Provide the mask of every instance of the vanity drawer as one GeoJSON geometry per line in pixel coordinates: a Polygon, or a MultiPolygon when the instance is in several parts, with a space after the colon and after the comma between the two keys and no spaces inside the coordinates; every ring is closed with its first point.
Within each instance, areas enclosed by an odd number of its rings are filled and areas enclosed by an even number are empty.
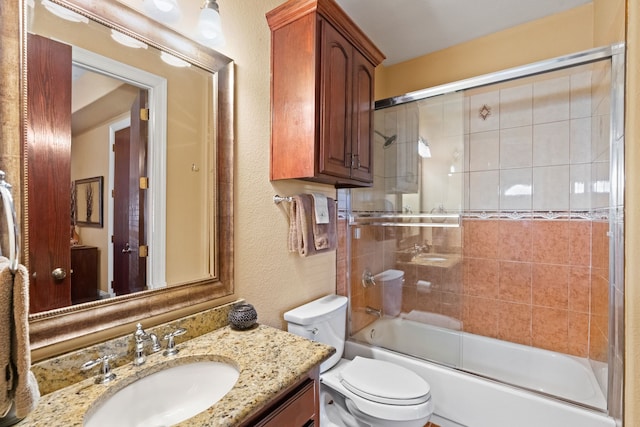
{"type": "Polygon", "coordinates": [[[309,427],[315,425],[316,415],[316,383],[313,379],[308,379],[291,394],[280,403],[272,408],[269,414],[255,425],[262,427],[280,427],[284,426],[297,427],[309,427]]]}

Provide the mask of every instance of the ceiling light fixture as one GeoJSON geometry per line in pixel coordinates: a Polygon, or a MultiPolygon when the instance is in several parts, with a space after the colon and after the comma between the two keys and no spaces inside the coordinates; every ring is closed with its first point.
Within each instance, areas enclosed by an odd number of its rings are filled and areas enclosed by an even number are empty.
{"type": "Polygon", "coordinates": [[[222,29],[221,20],[219,12],[219,7],[216,0],[204,0],[200,13],[196,30],[196,37],[199,42],[210,47],[218,47],[224,45],[225,41],[224,35],[222,29]]]}
{"type": "Polygon", "coordinates": [[[418,152],[421,158],[431,158],[432,156],[429,144],[421,135],[418,139],[418,152]]]}
{"type": "Polygon", "coordinates": [[[190,63],[177,57],[167,53],[163,51],[161,51],[161,59],[166,63],[173,66],[181,68],[188,67],[192,66],[191,65],[190,63]]]}
{"type": "Polygon", "coordinates": [[[136,39],[130,36],[124,34],[113,29],[111,31],[111,38],[115,41],[127,47],[134,48],[138,48],[147,49],[148,45],[147,44],[136,39]]]}
{"type": "Polygon", "coordinates": [[[61,18],[71,22],[82,23],[87,23],[89,22],[88,18],[70,10],[62,6],[52,2],[48,0],[42,0],[41,3],[49,12],[61,18]]]}
{"type": "Polygon", "coordinates": [[[181,18],[181,10],[176,0],[144,0],[143,6],[145,11],[152,19],[165,23],[175,23],[181,18]]]}

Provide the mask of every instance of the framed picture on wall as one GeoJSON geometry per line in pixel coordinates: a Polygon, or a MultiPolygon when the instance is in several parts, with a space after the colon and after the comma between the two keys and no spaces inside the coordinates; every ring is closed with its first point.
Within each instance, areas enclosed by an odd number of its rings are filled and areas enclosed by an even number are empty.
{"type": "Polygon", "coordinates": [[[72,197],[76,204],[75,208],[76,224],[80,226],[103,228],[103,176],[89,178],[76,180],[74,188],[76,197],[72,197]]]}

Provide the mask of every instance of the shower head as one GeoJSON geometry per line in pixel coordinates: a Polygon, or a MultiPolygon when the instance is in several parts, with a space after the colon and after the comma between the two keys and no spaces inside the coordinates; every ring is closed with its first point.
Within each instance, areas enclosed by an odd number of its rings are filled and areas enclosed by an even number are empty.
{"type": "Polygon", "coordinates": [[[397,137],[395,134],[390,136],[387,136],[376,130],[374,130],[374,132],[384,138],[385,142],[384,140],[383,148],[386,148],[390,146],[396,141],[397,137]]]}

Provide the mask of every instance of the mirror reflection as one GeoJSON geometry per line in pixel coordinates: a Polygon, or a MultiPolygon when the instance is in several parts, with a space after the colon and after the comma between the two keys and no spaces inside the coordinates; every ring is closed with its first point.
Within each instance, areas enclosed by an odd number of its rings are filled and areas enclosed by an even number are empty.
{"type": "Polygon", "coordinates": [[[158,50],[138,40],[69,11],[56,4],[37,1],[29,10],[27,49],[28,73],[27,113],[28,197],[28,265],[31,275],[31,313],[35,313],[136,292],[215,278],[215,179],[214,79],[211,73],[158,50]]]}

